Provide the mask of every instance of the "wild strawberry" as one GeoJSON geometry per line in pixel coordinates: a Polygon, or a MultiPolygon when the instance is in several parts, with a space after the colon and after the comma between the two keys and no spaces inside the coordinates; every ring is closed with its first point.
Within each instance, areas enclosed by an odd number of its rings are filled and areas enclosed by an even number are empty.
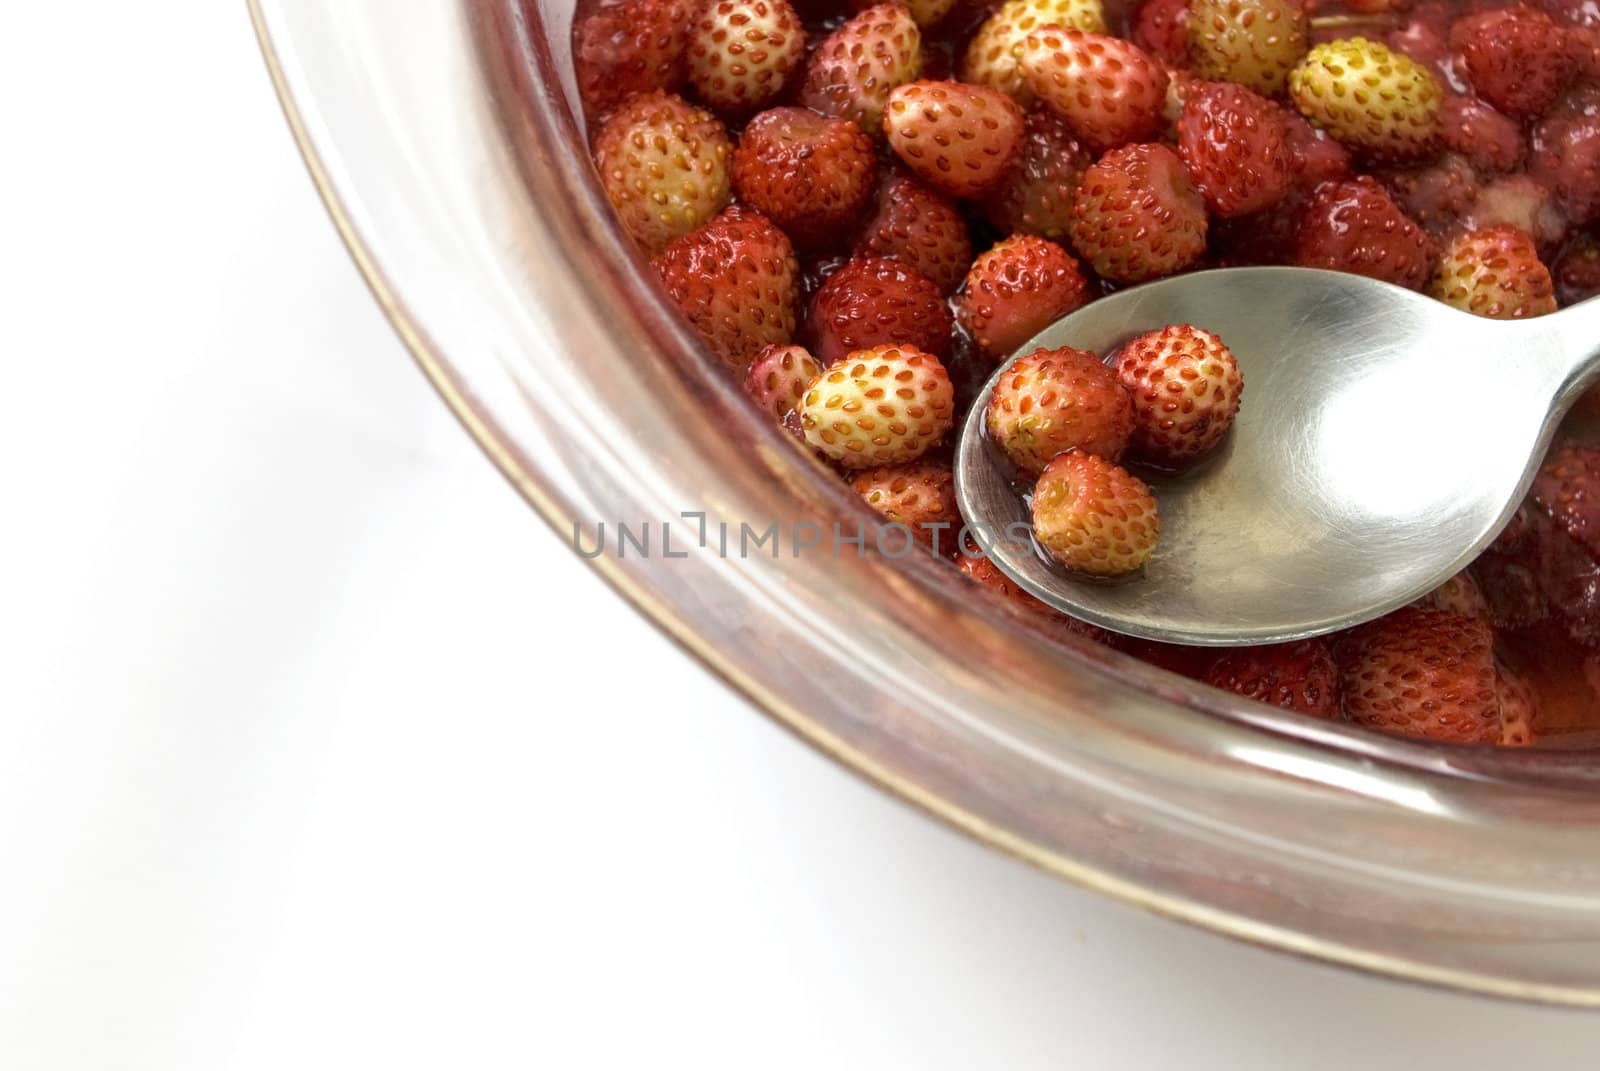
{"type": "Polygon", "coordinates": [[[1132,31],[1132,40],[1142,48],[1165,63],[1175,67],[1182,67],[1188,64],[1188,38],[1189,0],[1142,0],[1136,11],[1132,31]]]}
{"type": "Polygon", "coordinates": [[[1451,95],[1444,100],[1440,112],[1441,140],[1446,150],[1463,155],[1479,172],[1491,173],[1509,171],[1519,166],[1526,150],[1520,125],[1476,97],[1451,95]]]}
{"type": "Polygon", "coordinates": [[[1600,554],[1600,446],[1571,444],[1554,451],[1546,460],[1535,479],[1530,494],[1532,501],[1565,534],[1592,553],[1600,554]]]}
{"type": "Polygon", "coordinates": [[[1338,668],[1325,642],[1319,639],[1241,648],[1225,652],[1212,665],[1204,679],[1207,684],[1254,700],[1287,710],[1328,719],[1341,718],[1338,668]]]}
{"type": "Polygon", "coordinates": [[[965,219],[949,200],[903,174],[891,174],[880,185],[872,215],[868,218],[853,249],[857,257],[879,257],[894,260],[927,277],[941,293],[947,293],[957,286],[974,257],[965,219]]]}
{"type": "Polygon", "coordinates": [[[846,468],[861,469],[916,460],[943,437],[954,421],[953,387],[944,368],[936,357],[910,346],[885,345],[856,351],[833,367],[824,370],[810,382],[798,409],[806,442],[846,468]]]}
{"type": "Polygon", "coordinates": [[[833,273],[814,296],[808,324],[814,339],[813,352],[826,367],[855,351],[886,344],[900,344],[941,357],[948,352],[953,319],[942,294],[931,281],[900,263],[879,258],[855,258],[833,273]]]}
{"type": "Polygon", "coordinates": [[[1600,294],[1600,238],[1589,234],[1580,234],[1567,244],[1555,261],[1552,272],[1560,304],[1572,304],[1600,294]]]}
{"type": "Polygon", "coordinates": [[[1072,28],[1101,34],[1106,28],[1102,0],[1007,0],[982,25],[969,44],[961,66],[961,80],[983,85],[1007,94],[1025,108],[1033,102],[1033,92],[1020,66],[1024,43],[1030,33],[1046,27],[1072,28]]]}
{"type": "Polygon", "coordinates": [[[1307,50],[1307,13],[1301,0],[1190,0],[1187,27],[1190,57],[1194,71],[1204,79],[1234,81],[1267,97],[1282,95],[1290,71],[1307,50]]]}
{"type": "Polygon", "coordinates": [[[1481,187],[1471,206],[1461,217],[1458,225],[1463,229],[1473,230],[1502,225],[1513,226],[1529,234],[1540,249],[1552,249],[1567,235],[1568,216],[1553,193],[1540,181],[1526,174],[1519,173],[1500,177],[1481,187]]]}
{"type": "Polygon", "coordinates": [[[1075,571],[1096,576],[1117,576],[1137,571],[1150,560],[1159,539],[1160,525],[1156,502],[1147,485],[1112,462],[1082,450],[1057,455],[1044,469],[1033,489],[1032,516],[1035,538],[1054,560],[1075,571]]]}
{"type": "Polygon", "coordinates": [[[1438,82],[1425,67],[1377,42],[1357,37],[1318,44],[1296,65],[1289,78],[1289,91],[1295,105],[1306,117],[1344,143],[1371,153],[1401,158],[1418,157],[1431,149],[1438,134],[1438,114],[1443,95],[1438,82]]]}
{"type": "Polygon", "coordinates": [[[1420,228],[1401,211],[1388,194],[1372,177],[1363,175],[1348,181],[1327,183],[1319,187],[1301,216],[1295,256],[1297,265],[1351,272],[1419,290],[1431,275],[1434,246],[1420,228]]]}
{"type": "Polygon", "coordinates": [[[933,188],[954,197],[976,197],[995,186],[1017,158],[1023,134],[1023,115],[1014,101],[996,90],[959,83],[918,81],[897,87],[891,92],[882,122],[890,147],[916,176],[933,188]]]}
{"type": "Polygon", "coordinates": [[[1280,105],[1274,105],[1284,128],[1286,145],[1290,158],[1290,168],[1296,186],[1302,191],[1310,192],[1323,182],[1346,178],[1352,170],[1351,154],[1345,147],[1327,133],[1314,127],[1295,110],[1280,105]]]}
{"type": "Polygon", "coordinates": [[[1117,462],[1127,446],[1133,423],[1132,401],[1112,370],[1092,353],[1067,347],[1040,350],[1016,359],[995,385],[985,417],[987,433],[1021,471],[1031,476],[1041,473],[1054,457],[1073,448],[1117,462]]]}
{"type": "Polygon", "coordinates": [[[1066,122],[1048,110],[1037,109],[1026,116],[1020,159],[981,205],[989,221],[1004,233],[1027,233],[1053,240],[1062,239],[1070,223],[1072,201],[1084,171],[1095,161],[1093,155],[1078,140],[1066,122]]]}
{"type": "Polygon", "coordinates": [[[1449,611],[1468,617],[1489,620],[1491,616],[1488,604],[1479,586],[1470,573],[1463,571],[1454,575],[1427,595],[1412,604],[1420,608],[1449,611]]]}
{"type": "Polygon", "coordinates": [[[1024,612],[1039,623],[1095,643],[1108,644],[1112,642],[1111,634],[1097,627],[1062,614],[1024,590],[1001,571],[990,558],[979,554],[969,547],[962,547],[956,558],[956,565],[966,576],[1010,605],[1024,612]]]}
{"type": "Polygon", "coordinates": [[[1555,193],[1574,222],[1581,224],[1600,222],[1600,115],[1552,116],[1539,123],[1533,131],[1528,173],[1555,193]]]}
{"type": "Polygon", "coordinates": [[[1532,239],[1524,232],[1513,227],[1503,226],[1468,232],[1457,237],[1443,250],[1427,292],[1433,297],[1464,311],[1495,319],[1517,319],[1548,314],[1556,310],[1553,281],[1548,269],[1541,261],[1532,239]]]}
{"type": "Polygon", "coordinates": [[[656,92],[634,96],[605,123],[596,139],[595,158],[602,186],[622,225],[637,243],[648,252],[657,252],[673,240],[711,220],[729,201],[728,161],[732,148],[722,124],[711,115],[670,94],[656,92]]]}
{"type": "Polygon", "coordinates": [[[1204,201],[1189,178],[1180,159],[1169,149],[1157,144],[1140,144],[1113,150],[1087,169],[1074,199],[1070,236],[1074,247],[1101,276],[1116,282],[1129,283],[1145,281],[1178,272],[1195,264],[1205,252],[1207,220],[1204,201]]]}
{"type": "Polygon", "coordinates": [[[1235,358],[1218,336],[1190,325],[1174,325],[1138,336],[1124,345],[1116,361],[1116,376],[1132,398],[1134,418],[1131,448],[1138,457],[1163,466],[1185,465],[1219,445],[1231,426],[1239,407],[1244,384],[1235,358]]]}
{"type": "Polygon", "coordinates": [[[575,24],[573,36],[573,60],[581,96],[592,115],[604,115],[633,95],[659,90],[675,90],[683,80],[685,71],[684,55],[693,8],[687,0],[609,0],[575,24]]]}
{"type": "Polygon", "coordinates": [[[1491,630],[1488,623],[1447,612],[1405,608],[1344,634],[1336,644],[1346,715],[1355,722],[1392,733],[1458,743],[1495,743],[1500,737],[1499,701],[1496,693],[1491,630]]]}
{"type": "Polygon", "coordinates": [[[921,35],[915,22],[905,7],[892,2],[871,7],[850,19],[821,42],[811,54],[800,94],[802,104],[825,114],[851,119],[869,136],[879,135],[884,107],[893,88],[916,79],[921,66],[921,35]]]}
{"type": "Polygon", "coordinates": [[[1477,95],[1505,114],[1522,120],[1543,115],[1560,93],[1572,73],[1572,57],[1563,30],[1555,25],[1547,15],[1527,7],[1516,7],[1470,14],[1453,25],[1449,39],[1461,57],[1465,70],[1477,95]]]}
{"type": "Polygon", "coordinates": [[[1228,83],[1202,83],[1189,92],[1177,123],[1178,152],[1211,212],[1223,217],[1245,215],[1268,207],[1282,199],[1291,187],[1293,162],[1280,109],[1248,89],[1228,83]]]}
{"type": "Polygon", "coordinates": [[[761,215],[740,205],[727,210],[711,223],[674,241],[652,262],[666,290],[714,354],[725,366],[742,373],[756,353],[769,344],[788,344],[794,332],[799,270],[790,242],[782,231],[761,215]]]}
{"type": "Polygon", "coordinates": [[[1536,693],[1524,678],[1504,665],[1499,665],[1496,674],[1496,696],[1499,706],[1499,737],[1496,742],[1502,746],[1519,747],[1531,746],[1537,741],[1539,721],[1539,701],[1536,693]]]}
{"type": "Polygon", "coordinates": [[[1448,41],[1450,27],[1455,14],[1455,0],[1423,0],[1414,6],[1404,21],[1385,35],[1385,43],[1394,51],[1406,56],[1429,70],[1446,92],[1461,95],[1471,93],[1460,70],[1460,60],[1451,49],[1448,41]]]}
{"type": "Polygon", "coordinates": [[[1168,78],[1162,65],[1129,41],[1096,33],[1050,26],[1027,35],[1020,55],[1020,68],[1040,102],[1068,122],[1074,131],[1094,148],[1105,149],[1150,138],[1161,126],[1168,78]]]}
{"type": "Polygon", "coordinates": [[[805,35],[799,19],[788,0],[712,0],[688,34],[688,79],[700,100],[721,111],[735,115],[745,115],[773,101],[805,56],[805,35]]]}
{"type": "Polygon", "coordinates": [[[747,124],[732,158],[732,182],[741,200],[772,218],[802,247],[818,247],[834,241],[860,218],[876,186],[877,162],[873,143],[849,120],[821,115],[807,108],[779,107],[760,113],[747,124]]]}
{"type": "Polygon", "coordinates": [[[956,502],[951,466],[947,462],[926,460],[876,467],[860,471],[851,481],[851,488],[887,521],[907,527],[916,541],[938,553],[948,554],[954,551],[962,521],[956,502]]]}
{"type": "Polygon", "coordinates": [[[1464,157],[1454,153],[1445,153],[1426,165],[1376,172],[1401,210],[1433,238],[1442,240],[1459,229],[1462,219],[1469,214],[1479,198],[1482,188],[1476,171],[1464,157]]]}
{"type": "Polygon", "coordinates": [[[783,423],[799,404],[810,381],[820,373],[821,367],[808,351],[801,346],[772,344],[765,347],[755,356],[745,376],[744,384],[747,394],[765,411],[770,413],[778,423],[783,423]]]}
{"type": "Polygon", "coordinates": [[[972,337],[981,354],[994,360],[1009,354],[1054,321],[1087,303],[1092,295],[1075,259],[1058,245],[1036,236],[1016,235],[1001,242],[977,258],[954,300],[956,318],[972,337]]]}
{"type": "MultiPolygon", "coordinates": [[[[918,26],[925,28],[938,23],[954,6],[954,0],[901,0],[918,26]]],[[[855,13],[873,6],[874,0],[848,0],[847,7],[855,13]]]]}

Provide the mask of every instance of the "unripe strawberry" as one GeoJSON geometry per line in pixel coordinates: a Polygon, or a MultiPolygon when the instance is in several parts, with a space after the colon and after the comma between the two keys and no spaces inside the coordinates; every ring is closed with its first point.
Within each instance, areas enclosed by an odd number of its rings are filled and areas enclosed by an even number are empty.
{"type": "Polygon", "coordinates": [[[1106,28],[1102,0],[1007,0],[982,25],[965,52],[960,71],[963,81],[987,86],[1011,96],[1022,108],[1032,104],[1033,92],[1019,65],[1025,40],[1029,33],[1047,27],[1072,28],[1102,34],[1106,28]]]}
{"type": "Polygon", "coordinates": [[[806,442],[837,463],[853,469],[914,461],[939,441],[954,423],[953,386],[939,359],[912,347],[886,345],[855,352],[811,381],[798,409],[806,442]]]}
{"type": "Polygon", "coordinates": [[[1377,42],[1357,37],[1327,42],[1314,47],[1292,71],[1288,85],[1295,105],[1307,118],[1347,144],[1371,153],[1402,158],[1420,156],[1434,147],[1439,131],[1439,113],[1444,95],[1438,82],[1425,67],[1377,42]]]}
{"type": "Polygon", "coordinates": [[[673,95],[656,92],[635,96],[609,118],[596,138],[595,159],[602,186],[622,225],[639,245],[649,252],[657,252],[674,239],[710,221],[730,199],[729,160],[732,148],[723,125],[713,116],[673,95]]]}
{"type": "Polygon", "coordinates": [[[1513,227],[1501,226],[1459,234],[1443,251],[1427,292],[1440,301],[1476,315],[1498,319],[1519,319],[1556,312],[1552,274],[1540,259],[1533,241],[1525,232],[1513,227]]]}
{"type": "Polygon", "coordinates": [[[712,0],[688,34],[688,79],[698,98],[715,109],[738,117],[765,106],[777,96],[805,56],[805,34],[798,17],[787,0],[712,0]]]}
{"type": "Polygon", "coordinates": [[[1301,0],[1190,0],[1187,27],[1190,59],[1195,72],[1204,79],[1233,81],[1267,97],[1281,96],[1290,71],[1306,52],[1308,27],[1305,7],[1301,0]]]}
{"type": "Polygon", "coordinates": [[[779,423],[783,423],[799,404],[810,381],[820,374],[821,366],[802,346],[773,344],[767,346],[756,355],[746,374],[744,384],[747,394],[779,423]]]}
{"type": "Polygon", "coordinates": [[[1160,525],[1156,502],[1147,485],[1116,465],[1084,450],[1057,455],[1046,467],[1034,487],[1032,502],[1033,527],[1036,539],[1051,557],[1071,570],[1095,576],[1120,576],[1136,571],[1150,560],[1159,539],[1160,525]]]}

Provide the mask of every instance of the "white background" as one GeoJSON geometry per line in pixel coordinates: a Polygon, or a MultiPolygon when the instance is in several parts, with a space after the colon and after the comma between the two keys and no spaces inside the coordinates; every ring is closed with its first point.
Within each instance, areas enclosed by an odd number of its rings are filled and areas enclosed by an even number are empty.
{"type": "Polygon", "coordinates": [[[271,98],[240,3],[198,2],[8,4],[0,51],[4,383],[0,403],[0,1067],[11,1069],[694,1068],[1493,1068],[1571,1065],[1600,1044],[1600,1019],[1416,990],[1259,952],[1103,902],[957,837],[814,756],[709,679],[590,576],[502,483],[432,396],[378,316],[320,211],[271,98]]]}

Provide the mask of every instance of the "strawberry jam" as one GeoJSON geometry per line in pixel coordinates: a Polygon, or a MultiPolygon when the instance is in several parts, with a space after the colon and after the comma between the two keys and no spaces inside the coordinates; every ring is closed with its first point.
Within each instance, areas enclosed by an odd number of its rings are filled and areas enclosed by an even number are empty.
{"type": "MultiPolygon", "coordinates": [[[[1588,0],[912,0],[581,0],[572,47],[600,183],[619,221],[713,360],[743,382],[755,405],[831,466],[871,506],[971,579],[973,596],[1013,607],[1067,643],[1104,643],[1261,703],[1443,743],[1566,746],[1600,743],[1600,391],[1583,400],[1563,428],[1518,516],[1477,563],[1417,604],[1334,637],[1219,653],[1125,640],[1063,617],[1014,586],[965,539],[950,486],[948,439],[988,375],[1042,325],[1117,288],[1202,268],[1279,263],[1354,272],[1420,291],[1476,316],[1535,317],[1600,294],[1600,7],[1588,0]]],[[[1032,475],[1050,476],[1050,535],[1063,552],[1108,568],[1149,555],[1147,542],[1097,546],[1099,526],[1150,522],[1139,483],[1119,467],[1185,431],[1213,443],[1240,400],[1223,362],[1165,374],[1182,410],[1164,408],[1160,375],[1099,366],[1096,356],[1054,351],[1022,356],[991,430],[1032,475]]],[[[1217,341],[1199,325],[1173,325],[1172,338],[1217,341]]]]}

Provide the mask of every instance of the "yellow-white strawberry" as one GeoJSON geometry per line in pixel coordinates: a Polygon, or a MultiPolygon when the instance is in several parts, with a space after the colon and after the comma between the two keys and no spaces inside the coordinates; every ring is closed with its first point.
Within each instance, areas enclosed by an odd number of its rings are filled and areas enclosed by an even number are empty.
{"type": "Polygon", "coordinates": [[[815,377],[808,386],[798,410],[806,442],[846,468],[859,469],[916,460],[943,437],[954,421],[954,393],[950,378],[937,357],[910,346],[885,345],[857,351],[815,377]]]}
{"type": "Polygon", "coordinates": [[[1308,21],[1303,0],[1190,0],[1186,27],[1190,61],[1195,73],[1204,79],[1233,81],[1266,96],[1282,96],[1291,69],[1306,52],[1308,21]]]}
{"type": "Polygon", "coordinates": [[[1424,66],[1378,42],[1356,37],[1327,42],[1314,47],[1290,73],[1289,90],[1295,107],[1311,122],[1345,144],[1372,154],[1402,158],[1423,155],[1434,146],[1439,130],[1439,114],[1444,95],[1434,75],[1424,66]]]}
{"type": "Polygon", "coordinates": [[[963,81],[987,86],[1009,95],[1025,108],[1033,101],[1033,92],[1019,66],[1025,40],[1030,33],[1051,26],[1103,33],[1107,25],[1102,0],[1007,0],[982,25],[969,44],[961,63],[960,76],[963,81]]]}

